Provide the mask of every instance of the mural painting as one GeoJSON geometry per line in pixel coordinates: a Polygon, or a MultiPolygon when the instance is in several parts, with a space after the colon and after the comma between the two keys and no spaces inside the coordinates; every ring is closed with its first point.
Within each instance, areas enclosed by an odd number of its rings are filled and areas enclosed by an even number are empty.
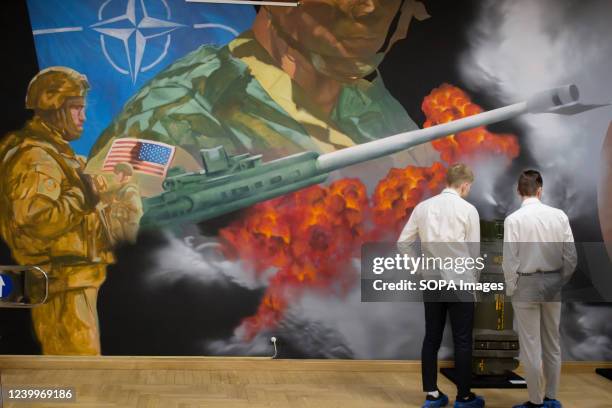
{"type": "MultiPolygon", "coordinates": [[[[31,121],[0,139],[0,232],[17,264],[42,266],[51,276],[50,301],[32,310],[33,330],[44,354],[179,354],[270,355],[270,335],[278,336],[283,356],[341,358],[417,358],[413,343],[423,337],[422,304],[361,303],[359,285],[361,247],[369,241],[395,241],[415,205],[444,188],[446,167],[461,161],[474,167],[477,179],[470,197],[485,220],[502,219],[516,207],[513,181],[523,167],[539,167],[545,175],[549,201],[569,214],[579,240],[610,242],[609,149],[603,147],[610,120],[610,85],[602,64],[612,58],[612,48],[591,41],[593,36],[610,34],[604,16],[612,16],[612,8],[598,1],[554,7],[552,2],[484,2],[455,6],[467,13],[453,65],[418,74],[434,86],[405,98],[403,91],[421,79],[403,74],[420,56],[404,52],[412,46],[426,51],[439,45],[417,34],[437,20],[452,21],[443,6],[410,0],[303,0],[298,7],[195,4],[172,0],[27,1],[40,71],[28,86],[25,108],[34,111],[31,121]],[[328,177],[300,178],[319,157],[406,132],[440,125],[525,100],[542,90],[577,84],[583,99],[602,106],[573,116],[526,114],[506,123],[471,128],[332,168],[328,177]],[[592,63],[588,68],[563,63],[573,51],[592,63]],[[600,168],[586,166],[583,159],[602,155],[600,168]],[[285,190],[269,186],[294,178],[285,190]],[[563,25],[562,33],[548,28],[563,25]],[[583,143],[573,146],[579,134],[583,143]]],[[[564,305],[565,320],[589,314],[591,323],[564,326],[568,358],[604,360],[612,355],[611,328],[593,324],[610,306],[579,303],[564,305]],[[589,349],[584,342],[599,341],[599,347],[589,349]]]]}

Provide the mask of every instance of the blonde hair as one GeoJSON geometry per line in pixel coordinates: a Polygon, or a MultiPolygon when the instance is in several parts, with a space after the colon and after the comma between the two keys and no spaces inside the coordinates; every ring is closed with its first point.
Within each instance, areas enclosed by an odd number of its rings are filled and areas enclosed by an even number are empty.
{"type": "Polygon", "coordinates": [[[466,182],[471,183],[474,181],[474,175],[471,169],[466,165],[462,163],[456,163],[448,167],[446,177],[447,185],[451,187],[459,187],[462,183],[466,182]]]}

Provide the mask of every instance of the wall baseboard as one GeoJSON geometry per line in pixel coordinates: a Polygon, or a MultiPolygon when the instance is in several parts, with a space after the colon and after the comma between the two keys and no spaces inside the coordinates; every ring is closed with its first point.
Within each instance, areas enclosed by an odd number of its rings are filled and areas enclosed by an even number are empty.
{"type": "MultiPolygon", "coordinates": [[[[142,370],[154,369],[167,370],[203,370],[216,371],[229,369],[234,370],[256,370],[267,369],[285,371],[383,371],[420,371],[420,362],[415,360],[358,360],[278,359],[273,360],[268,357],[223,357],[201,356],[186,357],[172,356],[40,356],[18,355],[0,355],[0,370],[13,369],[79,369],[142,370]]],[[[612,362],[582,361],[569,361],[563,363],[563,372],[593,372],[595,368],[612,368],[612,362]]],[[[440,361],[440,367],[448,367],[453,365],[451,361],[440,361]]]]}

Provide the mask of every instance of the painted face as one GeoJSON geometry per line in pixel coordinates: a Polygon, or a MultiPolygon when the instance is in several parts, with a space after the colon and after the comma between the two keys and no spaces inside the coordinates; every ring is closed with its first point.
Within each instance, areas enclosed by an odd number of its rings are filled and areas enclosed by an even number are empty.
{"type": "Polygon", "coordinates": [[[72,97],[67,99],[62,107],[57,111],[56,126],[63,130],[64,138],[69,141],[78,139],[82,132],[86,117],[85,112],[86,105],[84,97],[72,97]]]}
{"type": "Polygon", "coordinates": [[[78,98],[79,100],[68,101],[67,103],[67,107],[72,124],[80,131],[82,132],[86,117],[85,116],[85,104],[84,100],[80,100],[81,98],[78,98]]]}
{"type": "Polygon", "coordinates": [[[399,9],[402,0],[303,0],[298,8],[268,7],[273,22],[279,32],[290,39],[292,45],[311,57],[315,66],[323,71],[336,72],[341,76],[358,77],[371,72],[381,62],[383,54],[379,52],[385,41],[391,24],[399,9]]]}
{"type": "Polygon", "coordinates": [[[305,49],[324,56],[337,57],[355,57],[375,54],[382,46],[394,17],[398,11],[400,0],[302,0],[299,7],[292,8],[278,7],[268,7],[277,26],[305,49]]]}
{"type": "Polygon", "coordinates": [[[125,173],[126,172],[115,172],[116,178],[118,183],[122,184],[123,183],[129,181],[130,176],[125,173]]]}

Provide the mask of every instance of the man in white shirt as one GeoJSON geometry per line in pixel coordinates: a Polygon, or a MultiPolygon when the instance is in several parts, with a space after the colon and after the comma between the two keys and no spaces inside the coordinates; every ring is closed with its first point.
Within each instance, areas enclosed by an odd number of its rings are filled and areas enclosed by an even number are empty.
{"type": "Polygon", "coordinates": [[[550,408],[561,408],[561,403],[555,399],[559,384],[561,365],[561,356],[559,326],[561,311],[560,295],[562,286],[570,279],[576,267],[577,259],[573,236],[567,215],[561,210],[546,205],[541,202],[543,180],[541,174],[535,170],[527,170],[522,173],[518,182],[518,192],[522,199],[522,207],[507,217],[504,224],[504,248],[502,265],[506,282],[506,293],[511,296],[517,325],[522,363],[524,367],[530,400],[513,408],[545,407],[550,408]]]}
{"type": "MultiPolygon", "coordinates": [[[[464,256],[478,256],[480,236],[479,216],[476,208],[464,199],[469,193],[474,177],[472,172],[465,164],[454,164],[447,169],[447,187],[440,194],[422,202],[415,207],[398,240],[401,244],[411,244],[420,239],[424,254],[429,257],[464,256]]],[[[437,381],[437,358],[443,335],[447,314],[450,315],[455,351],[455,367],[457,374],[457,396],[454,408],[484,407],[484,398],[475,395],[470,391],[471,385],[472,336],[474,312],[473,298],[461,301],[442,301],[433,294],[423,293],[426,325],[426,332],[422,349],[422,371],[423,389],[427,394],[423,407],[432,408],[442,407],[448,405],[448,397],[438,390],[437,381]]],[[[442,278],[446,280],[453,280],[457,278],[455,271],[441,270],[442,278]]],[[[463,280],[474,281],[475,277],[471,270],[461,275],[463,280]]]]}

